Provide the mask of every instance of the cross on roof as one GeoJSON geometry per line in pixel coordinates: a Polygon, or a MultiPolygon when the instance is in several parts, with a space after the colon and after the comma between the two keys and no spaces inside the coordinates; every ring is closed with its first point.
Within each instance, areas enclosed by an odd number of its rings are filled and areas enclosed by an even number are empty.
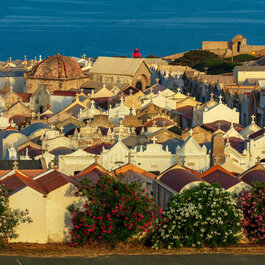
{"type": "Polygon", "coordinates": [[[153,141],[153,144],[156,144],[157,138],[155,136],[150,139],[153,141]]]}
{"type": "Polygon", "coordinates": [[[193,134],[193,132],[192,127],[189,131],[191,137],[193,134]]]}
{"type": "Polygon", "coordinates": [[[184,167],[185,166],[185,162],[186,162],[184,158],[181,162],[182,162],[182,166],[184,167]]]}
{"type": "Polygon", "coordinates": [[[131,88],[129,91],[130,95],[134,94],[133,93],[133,90],[131,88]]]}
{"type": "Polygon", "coordinates": [[[255,123],[255,115],[253,113],[251,116],[251,123],[255,123]]]}
{"type": "Polygon", "coordinates": [[[210,99],[213,100],[214,94],[212,91],[210,94],[210,99]]]}
{"type": "Polygon", "coordinates": [[[128,163],[131,164],[131,158],[134,157],[131,153],[131,151],[129,151],[128,155],[127,155],[124,157],[128,158],[128,163]]]}
{"type": "Polygon", "coordinates": [[[218,164],[220,162],[220,158],[219,155],[216,155],[215,158],[214,158],[216,163],[218,164]]]}
{"type": "Polygon", "coordinates": [[[222,104],[222,95],[219,95],[218,99],[219,97],[219,104],[222,104]]]}
{"type": "Polygon", "coordinates": [[[158,77],[155,79],[157,86],[159,83],[160,79],[158,77]]]}
{"type": "Polygon", "coordinates": [[[189,93],[188,91],[187,96],[190,97],[190,92],[189,93]]]}
{"type": "Polygon", "coordinates": [[[18,170],[18,163],[19,162],[15,161],[13,163],[13,170],[18,170]]]}

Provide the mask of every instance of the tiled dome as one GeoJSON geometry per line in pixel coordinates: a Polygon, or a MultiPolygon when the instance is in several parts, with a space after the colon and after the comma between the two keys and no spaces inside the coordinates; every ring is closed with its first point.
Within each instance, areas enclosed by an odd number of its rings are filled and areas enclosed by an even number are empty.
{"type": "Polygon", "coordinates": [[[33,69],[30,75],[31,77],[45,79],[73,79],[85,77],[85,75],[82,70],[78,63],[73,59],[69,57],[61,55],[58,55],[60,54],[49,57],[36,65],[33,69]]]}

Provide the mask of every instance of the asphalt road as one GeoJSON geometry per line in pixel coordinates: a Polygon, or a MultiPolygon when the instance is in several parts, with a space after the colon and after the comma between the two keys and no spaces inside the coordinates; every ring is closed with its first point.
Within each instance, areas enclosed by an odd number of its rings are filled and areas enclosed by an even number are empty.
{"type": "Polygon", "coordinates": [[[265,265],[265,255],[235,255],[215,254],[210,255],[186,255],[164,256],[158,256],[154,255],[152,256],[108,256],[93,258],[74,257],[60,258],[35,258],[15,256],[12,257],[8,256],[0,256],[0,264],[3,265],[86,265],[146,265],[265,265]]]}

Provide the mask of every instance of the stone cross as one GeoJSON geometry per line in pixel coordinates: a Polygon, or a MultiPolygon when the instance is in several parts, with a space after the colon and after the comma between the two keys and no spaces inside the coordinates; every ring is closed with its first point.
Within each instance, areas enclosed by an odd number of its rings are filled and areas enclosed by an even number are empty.
{"type": "Polygon", "coordinates": [[[217,163],[218,164],[220,160],[220,159],[219,155],[216,155],[214,159],[215,159],[215,163],[217,163]]]}
{"type": "Polygon", "coordinates": [[[251,123],[255,123],[255,115],[253,113],[251,116],[251,123]]]}
{"type": "Polygon", "coordinates": [[[94,108],[95,106],[95,101],[93,100],[91,100],[91,108],[94,108]]]}
{"type": "Polygon", "coordinates": [[[190,97],[190,92],[189,93],[188,91],[187,96],[190,97]]]}
{"type": "Polygon", "coordinates": [[[189,131],[191,137],[193,134],[193,132],[192,127],[189,131]]]}
{"type": "Polygon", "coordinates": [[[130,95],[134,94],[133,93],[133,90],[131,88],[129,91],[130,95]]]}
{"type": "Polygon", "coordinates": [[[61,133],[63,133],[63,131],[64,127],[62,125],[60,128],[61,133]]]}
{"type": "Polygon", "coordinates": [[[13,163],[13,170],[18,170],[18,163],[19,162],[15,161],[13,163]]]}
{"type": "Polygon", "coordinates": [[[52,131],[53,130],[54,130],[55,127],[53,123],[52,123],[50,127],[52,131]]]}
{"type": "Polygon", "coordinates": [[[157,86],[159,83],[160,79],[158,78],[155,79],[157,86]]]}
{"type": "Polygon", "coordinates": [[[218,99],[219,97],[219,104],[222,104],[222,95],[219,95],[218,99]]]}
{"type": "Polygon", "coordinates": [[[131,154],[130,150],[127,156],[124,157],[128,158],[128,164],[131,164],[131,158],[135,157],[132,155],[131,154]]]}
{"type": "Polygon", "coordinates": [[[210,99],[213,100],[214,94],[212,91],[210,94],[210,99]]]}
{"type": "Polygon", "coordinates": [[[151,139],[153,142],[153,144],[156,144],[157,138],[155,136],[152,138],[151,139]]]}
{"type": "Polygon", "coordinates": [[[178,88],[177,91],[177,93],[181,93],[181,88],[178,88]]]}

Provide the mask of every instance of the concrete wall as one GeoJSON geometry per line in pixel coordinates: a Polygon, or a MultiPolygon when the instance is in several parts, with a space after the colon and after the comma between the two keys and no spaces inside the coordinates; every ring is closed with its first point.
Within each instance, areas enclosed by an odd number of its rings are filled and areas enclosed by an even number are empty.
{"type": "Polygon", "coordinates": [[[30,188],[31,187],[27,187],[19,191],[9,197],[9,202],[10,208],[23,210],[28,209],[29,211],[29,216],[33,219],[33,223],[25,223],[21,224],[17,227],[16,231],[19,235],[19,237],[15,239],[10,240],[10,242],[26,242],[43,243],[47,243],[47,209],[46,200],[42,194],[30,188]]]}
{"type": "Polygon", "coordinates": [[[69,232],[72,227],[71,222],[71,217],[68,212],[67,207],[73,203],[79,203],[80,199],[73,196],[75,188],[74,185],[69,183],[49,193],[45,199],[42,194],[28,187],[25,188],[17,192],[9,197],[9,204],[12,209],[29,210],[29,216],[33,219],[33,223],[24,223],[19,225],[16,230],[20,234],[18,238],[10,240],[10,242],[19,242],[42,243],[56,243],[69,242],[70,238],[69,232]]]}

